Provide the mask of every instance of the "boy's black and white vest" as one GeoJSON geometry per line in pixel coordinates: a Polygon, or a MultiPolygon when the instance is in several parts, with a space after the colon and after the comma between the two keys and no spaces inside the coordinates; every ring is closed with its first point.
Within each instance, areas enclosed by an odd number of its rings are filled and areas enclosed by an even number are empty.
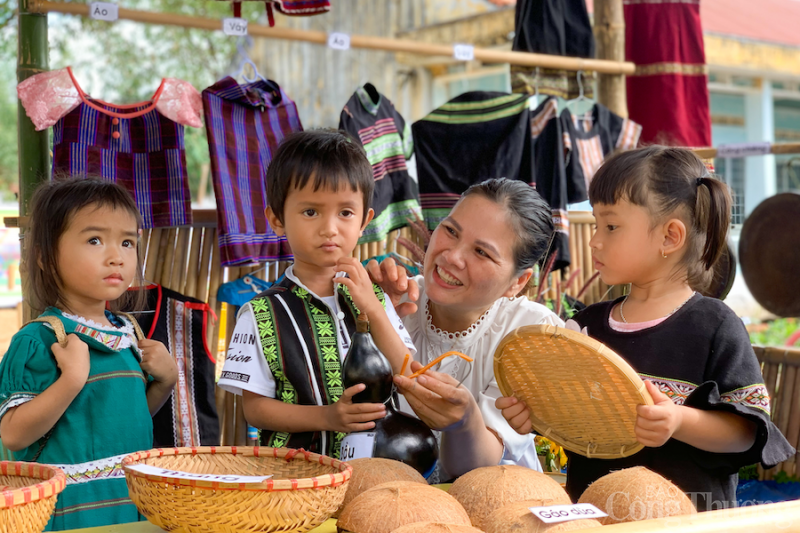
{"type": "MultiPolygon", "coordinates": [[[[262,350],[276,383],[276,399],[288,404],[309,405],[329,405],[338,401],[343,392],[343,379],[338,337],[341,333],[337,318],[331,315],[329,307],[298,284],[286,277],[250,301],[262,350]]],[[[324,431],[294,433],[262,431],[260,441],[263,446],[298,448],[338,458],[344,433],[324,431]]],[[[339,285],[337,289],[337,300],[340,310],[340,316],[349,337],[356,331],[356,321],[359,311],[345,286],[339,285]]],[[[385,305],[384,292],[376,285],[372,286],[381,303],[385,305]]]]}

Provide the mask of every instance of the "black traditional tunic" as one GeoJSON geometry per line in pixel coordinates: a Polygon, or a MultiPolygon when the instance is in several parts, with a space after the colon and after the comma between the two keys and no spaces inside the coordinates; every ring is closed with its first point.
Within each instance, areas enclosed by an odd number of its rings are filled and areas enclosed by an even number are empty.
{"type": "Polygon", "coordinates": [[[609,327],[609,313],[619,300],[592,305],[574,317],[581,327],[587,327],[590,336],[602,342],[624,358],[643,378],[651,381],[677,404],[704,410],[716,410],[737,414],[757,424],[756,441],[750,449],[741,453],[715,453],[704,451],[674,439],[657,448],[647,447],[628,458],[609,460],[591,459],[575,454],[569,456],[567,486],[570,497],[577,500],[589,484],[610,472],[634,466],[644,466],[672,481],[688,494],[700,511],[736,505],[736,489],[740,467],[760,462],[768,468],[790,457],[796,452],[771,421],[769,396],[746,330],[741,320],[721,301],[696,294],[674,314],[656,326],[635,332],[617,332],[609,327]]]}

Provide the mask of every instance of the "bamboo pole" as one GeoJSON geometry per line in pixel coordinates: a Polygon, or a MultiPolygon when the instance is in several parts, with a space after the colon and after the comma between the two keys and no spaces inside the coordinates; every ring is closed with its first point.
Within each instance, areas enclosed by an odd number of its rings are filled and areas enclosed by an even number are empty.
{"type": "MultiPolygon", "coordinates": [[[[49,138],[49,130],[36,131],[34,125],[19,101],[18,111],[19,189],[19,213],[21,217],[27,216],[30,199],[39,184],[48,180],[50,175],[49,138]]],[[[18,83],[41,72],[49,70],[48,51],[48,24],[47,17],[40,14],[29,0],[21,0],[19,4],[18,27],[18,48],[17,77],[18,83]]]]}
{"type": "MultiPolygon", "coordinates": [[[[777,144],[772,144],[770,148],[770,153],[778,155],[795,154],[800,153],[800,143],[781,143],[777,144]]],[[[694,148],[693,151],[702,159],[710,159],[716,157],[718,151],[717,148],[708,147],[706,148],[694,148]]]]}
{"type": "Polygon", "coordinates": [[[164,256],[164,260],[163,269],[161,273],[161,285],[168,289],[172,289],[173,270],[172,267],[174,262],[176,251],[176,243],[178,235],[178,228],[170,228],[167,238],[166,250],[164,256]]]}
{"type": "Polygon", "coordinates": [[[187,275],[187,258],[190,227],[179,228],[178,237],[175,250],[175,255],[173,264],[171,289],[183,294],[187,275]]]}
{"type": "Polygon", "coordinates": [[[196,290],[196,298],[204,302],[208,302],[208,293],[211,261],[213,252],[212,248],[216,246],[216,230],[213,228],[204,228],[201,262],[196,290]]]}
{"type": "Polygon", "coordinates": [[[170,248],[174,246],[175,228],[163,228],[156,259],[156,265],[154,274],[154,278],[152,281],[163,286],[164,284],[164,272],[171,266],[166,266],[166,257],[170,248]]]}
{"type": "MultiPolygon", "coordinates": [[[[625,60],[625,24],[622,0],[594,0],[594,30],[597,46],[597,55],[598,59],[622,62],[625,60]]],[[[625,75],[620,73],[600,73],[598,77],[598,101],[608,107],[611,111],[624,118],[628,118],[625,75]]]]}
{"type": "MultiPolygon", "coordinates": [[[[525,66],[576,71],[594,71],[599,73],[622,74],[632,74],[635,70],[634,63],[568,57],[480,48],[475,47],[474,52],[474,59],[485,63],[505,63],[525,66]]],[[[350,35],[350,48],[356,48],[409,53],[428,56],[454,56],[454,44],[434,44],[417,41],[357,35],[350,35]]],[[[119,19],[155,24],[221,31],[221,20],[182,15],[150,12],[119,8],[119,19]]],[[[313,31],[249,24],[248,31],[250,36],[308,42],[323,45],[328,43],[328,33],[320,31],[313,31]]],[[[41,1],[31,1],[31,10],[40,13],[56,12],[84,16],[88,16],[91,7],[87,4],[41,1]]]]}
{"type": "Polygon", "coordinates": [[[185,295],[196,298],[199,274],[198,273],[198,268],[200,261],[201,240],[202,234],[202,228],[198,227],[193,227],[191,243],[189,253],[189,261],[187,269],[187,277],[184,292],[185,295]]]}
{"type": "Polygon", "coordinates": [[[146,255],[146,261],[144,273],[145,282],[155,282],[155,272],[158,256],[158,250],[159,250],[164,230],[161,228],[156,228],[151,231],[151,235],[148,244],[146,255]]]}

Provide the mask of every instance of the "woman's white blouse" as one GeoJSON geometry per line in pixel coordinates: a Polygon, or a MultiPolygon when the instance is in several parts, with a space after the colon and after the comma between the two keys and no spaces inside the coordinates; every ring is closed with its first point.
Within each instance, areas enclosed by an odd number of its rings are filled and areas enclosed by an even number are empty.
{"type": "MultiPolygon", "coordinates": [[[[543,324],[563,326],[563,321],[546,307],[525,298],[499,298],[475,328],[461,338],[451,339],[447,333],[433,331],[427,324],[427,298],[424,288],[424,277],[418,276],[414,278],[421,290],[416,313],[403,318],[403,322],[417,350],[415,359],[424,365],[447,351],[455,350],[473,358],[475,362],[469,363],[454,355],[442,361],[436,371],[450,375],[459,380],[464,379],[463,384],[475,396],[486,425],[499,435],[504,445],[504,454],[500,464],[517,464],[541,471],[534,444],[533,434],[520,435],[509,425],[495,405],[495,400],[502,396],[494,376],[493,357],[497,346],[508,333],[521,326],[543,324]],[[473,366],[467,375],[469,365],[473,366]]],[[[410,406],[401,395],[401,410],[413,414],[410,406]]]]}

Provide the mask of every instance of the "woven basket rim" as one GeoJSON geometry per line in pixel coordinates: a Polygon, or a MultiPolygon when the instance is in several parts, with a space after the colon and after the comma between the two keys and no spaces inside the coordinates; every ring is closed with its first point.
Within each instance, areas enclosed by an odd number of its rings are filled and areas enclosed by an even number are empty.
{"type": "Polygon", "coordinates": [[[208,447],[192,447],[153,449],[134,453],[125,457],[121,463],[126,475],[158,482],[164,482],[172,484],[217,490],[241,490],[270,492],[276,491],[316,489],[339,486],[349,480],[352,474],[352,465],[327,456],[305,451],[301,449],[262,447],[220,446],[210,446],[208,447]],[[326,474],[309,478],[287,479],[277,479],[271,478],[257,483],[225,483],[146,474],[129,468],[148,458],[164,457],[182,455],[204,455],[238,455],[248,457],[264,457],[282,459],[289,461],[301,459],[306,461],[331,467],[339,471],[333,474],[326,474]]]}
{"type": "Polygon", "coordinates": [[[8,509],[56,496],[63,491],[66,485],[66,476],[62,470],[53,466],[36,463],[17,461],[1,461],[0,466],[0,475],[19,477],[28,477],[41,480],[39,483],[7,490],[0,492],[0,509],[8,509]]]}
{"type": "MultiPolygon", "coordinates": [[[[498,387],[504,396],[513,396],[514,392],[508,385],[501,363],[504,348],[510,343],[520,338],[532,336],[546,336],[562,338],[568,342],[578,344],[611,363],[630,384],[644,405],[653,405],[652,399],[647,391],[643,381],[632,367],[620,356],[604,344],[584,334],[562,327],[546,324],[520,326],[505,336],[496,348],[494,356],[494,371],[498,387]]],[[[626,457],[634,454],[645,447],[640,443],[621,445],[618,452],[610,453],[605,452],[591,453],[584,447],[577,445],[569,438],[564,441],[559,442],[564,448],[584,456],[609,459],[626,457]]],[[[544,421],[532,418],[532,422],[536,433],[552,439],[550,435],[551,426],[544,421]]],[[[535,416],[535,405],[532,412],[535,416]]]]}

